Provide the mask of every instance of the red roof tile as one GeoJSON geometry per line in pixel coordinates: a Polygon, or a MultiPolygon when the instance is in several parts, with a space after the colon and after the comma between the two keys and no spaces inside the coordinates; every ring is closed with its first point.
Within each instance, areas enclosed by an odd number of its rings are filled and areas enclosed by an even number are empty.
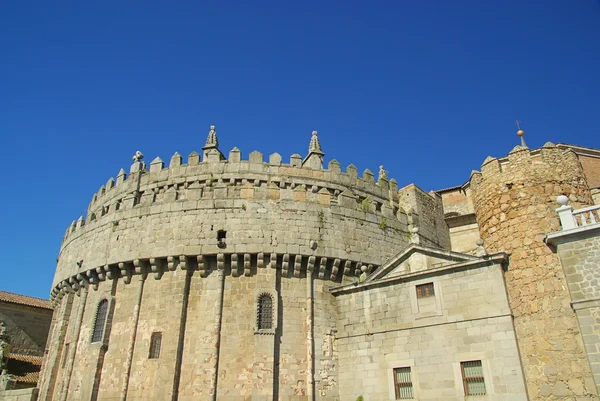
{"type": "Polygon", "coordinates": [[[52,310],[53,309],[49,300],[46,300],[18,294],[16,294],[4,291],[0,291],[0,302],[5,302],[35,307],[52,310]]]}

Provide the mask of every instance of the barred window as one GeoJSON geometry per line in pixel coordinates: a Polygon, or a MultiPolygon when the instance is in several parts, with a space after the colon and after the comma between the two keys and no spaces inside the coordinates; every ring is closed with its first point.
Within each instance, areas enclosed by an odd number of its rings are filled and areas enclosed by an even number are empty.
{"type": "Polygon", "coordinates": [[[160,357],[160,353],[162,340],[162,333],[160,332],[153,332],[151,336],[149,354],[149,359],[156,359],[160,357]]]}
{"type": "Polygon", "coordinates": [[[417,298],[423,298],[432,297],[435,295],[433,283],[425,283],[427,284],[417,285],[416,288],[417,298]]]}
{"type": "Polygon", "coordinates": [[[476,361],[461,362],[461,369],[462,373],[464,390],[466,395],[485,395],[486,393],[485,383],[484,381],[482,363],[480,359],[476,361]]]}
{"type": "Polygon", "coordinates": [[[258,322],[258,330],[267,329],[272,329],[273,325],[273,300],[269,294],[262,294],[258,300],[258,314],[257,318],[258,322]]]}
{"type": "Polygon", "coordinates": [[[394,368],[393,372],[394,376],[394,384],[396,399],[413,399],[413,385],[411,377],[411,367],[403,367],[401,368],[394,368]]]}
{"type": "Polygon", "coordinates": [[[100,342],[102,339],[107,316],[108,308],[108,300],[104,299],[98,305],[93,329],[91,342],[93,343],[100,342]]]}

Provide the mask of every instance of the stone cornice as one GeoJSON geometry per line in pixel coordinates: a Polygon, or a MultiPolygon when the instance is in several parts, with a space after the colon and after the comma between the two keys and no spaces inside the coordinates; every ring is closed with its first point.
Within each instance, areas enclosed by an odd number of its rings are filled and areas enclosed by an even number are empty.
{"type": "MultiPolygon", "coordinates": [[[[84,270],[60,281],[51,291],[50,301],[55,304],[68,292],[79,293],[80,289],[90,287],[97,291],[100,282],[108,280],[122,279],[125,284],[130,284],[133,276],[140,275],[143,279],[150,273],[155,280],[160,280],[165,272],[178,270],[197,270],[200,277],[207,277],[212,270],[223,269],[227,270],[232,277],[247,276],[252,276],[257,269],[269,268],[282,270],[282,276],[288,278],[301,278],[309,271],[315,271],[314,277],[323,280],[335,281],[344,276],[356,276],[360,275],[363,262],[359,261],[315,255],[261,253],[229,253],[189,255],[177,255],[136,259],[119,262],[84,270]],[[251,264],[255,259],[256,265],[251,264]]],[[[373,270],[377,265],[365,263],[373,270]]]]}

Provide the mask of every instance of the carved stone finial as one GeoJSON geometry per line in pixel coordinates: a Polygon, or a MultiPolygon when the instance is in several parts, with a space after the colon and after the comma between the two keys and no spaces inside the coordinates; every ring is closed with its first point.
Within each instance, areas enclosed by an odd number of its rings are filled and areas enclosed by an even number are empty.
{"type": "Polygon", "coordinates": [[[311,139],[309,146],[309,152],[305,159],[304,159],[302,163],[302,167],[306,166],[313,169],[320,170],[323,168],[323,158],[324,154],[321,148],[321,146],[318,138],[317,131],[313,131],[311,139]]]}
{"type": "Polygon", "coordinates": [[[205,148],[209,147],[213,147],[217,148],[218,146],[218,139],[216,133],[216,129],[215,125],[211,125],[205,145],[205,148]]]}
{"type": "Polygon", "coordinates": [[[137,150],[132,158],[132,160],[135,162],[141,162],[141,161],[144,157],[144,156],[138,149],[138,152],[137,150]]]}
{"type": "Polygon", "coordinates": [[[385,172],[384,167],[382,164],[379,168],[378,181],[382,180],[386,180],[388,179],[386,171],[385,172]]]}
{"type": "Polygon", "coordinates": [[[322,151],[320,143],[318,137],[318,132],[316,131],[312,131],[312,135],[311,140],[309,146],[309,154],[312,153],[324,154],[322,151]]]}
{"type": "Polygon", "coordinates": [[[225,160],[225,158],[218,148],[218,139],[216,133],[216,127],[213,125],[211,125],[205,145],[202,149],[203,151],[203,161],[217,161],[221,160],[225,160]],[[216,156],[216,160],[214,160],[215,158],[208,160],[209,153],[212,149],[216,149],[218,153],[216,156]]]}

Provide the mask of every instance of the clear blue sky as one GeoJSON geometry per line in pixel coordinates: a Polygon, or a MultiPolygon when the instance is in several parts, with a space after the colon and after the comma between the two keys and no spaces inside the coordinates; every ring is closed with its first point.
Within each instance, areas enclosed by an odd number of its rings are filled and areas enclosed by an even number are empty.
{"type": "Polygon", "coordinates": [[[154,1],[56,2],[4,1],[0,7],[0,142],[3,180],[0,201],[1,289],[47,298],[62,236],[69,223],[85,212],[92,194],[122,167],[128,169],[134,151],[141,150],[149,161],[158,155],[167,161],[176,150],[185,156],[202,148],[210,125],[215,123],[223,153],[239,146],[245,158],[252,150],[281,153],[285,162],[293,152],[305,155],[312,130],[318,130],[327,161],[336,158],[344,167],[349,164],[376,172],[381,163],[402,186],[412,182],[429,191],[462,184],[488,155],[503,156],[518,143],[514,119],[521,119],[531,149],[550,141],[600,148],[600,1],[594,0],[394,1],[158,2],[154,1]]]}

